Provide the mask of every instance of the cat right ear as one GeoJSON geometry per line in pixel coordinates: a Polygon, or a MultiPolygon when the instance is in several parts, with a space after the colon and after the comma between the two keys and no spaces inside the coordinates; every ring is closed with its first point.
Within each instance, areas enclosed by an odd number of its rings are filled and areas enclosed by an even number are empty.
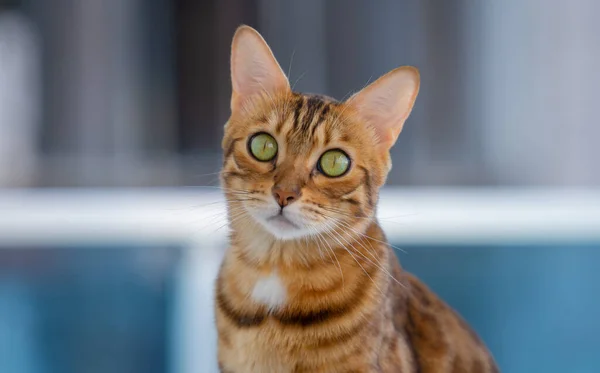
{"type": "Polygon", "coordinates": [[[358,116],[375,130],[379,144],[387,152],[395,143],[412,109],[418,93],[420,84],[419,72],[416,68],[407,66],[397,68],[386,74],[350,98],[348,102],[356,108],[358,116]]]}
{"type": "Polygon", "coordinates": [[[233,38],[231,56],[231,71],[232,87],[231,110],[234,111],[241,109],[244,103],[254,96],[261,94],[265,94],[268,96],[273,96],[278,93],[291,91],[288,80],[269,47],[260,34],[252,28],[244,25],[238,28],[233,38]]]}

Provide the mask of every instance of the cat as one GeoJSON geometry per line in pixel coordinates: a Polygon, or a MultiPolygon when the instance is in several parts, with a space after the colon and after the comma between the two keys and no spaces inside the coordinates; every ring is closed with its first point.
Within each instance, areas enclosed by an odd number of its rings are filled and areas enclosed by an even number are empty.
{"type": "Polygon", "coordinates": [[[389,151],[396,141],[417,97],[420,79],[418,70],[413,67],[401,67],[391,71],[342,103],[325,96],[296,93],[261,35],[249,26],[241,26],[234,34],[231,57],[232,98],[230,118],[226,124],[222,143],[224,158],[221,180],[227,203],[230,232],[230,243],[216,281],[215,310],[218,335],[218,360],[221,373],[353,372],[370,373],[414,372],[424,373],[499,372],[495,361],[480,339],[458,315],[415,277],[402,270],[375,217],[379,189],[384,183],[391,166],[389,151]]]}

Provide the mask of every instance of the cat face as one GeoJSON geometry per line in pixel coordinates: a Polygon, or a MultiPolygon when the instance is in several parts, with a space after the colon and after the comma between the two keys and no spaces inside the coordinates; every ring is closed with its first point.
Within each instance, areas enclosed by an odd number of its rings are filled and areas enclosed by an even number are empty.
{"type": "Polygon", "coordinates": [[[231,191],[228,197],[231,201],[238,200],[252,217],[274,236],[281,239],[291,239],[336,228],[370,216],[373,210],[378,188],[382,183],[384,175],[382,161],[373,150],[376,145],[374,132],[344,113],[349,109],[340,103],[319,97],[290,93],[279,95],[273,103],[268,99],[253,105],[253,109],[240,116],[232,118],[227,126],[224,145],[226,155],[223,179],[226,190],[231,191]]]}
{"type": "Polygon", "coordinates": [[[379,189],[384,182],[390,167],[389,153],[416,98],[419,82],[417,69],[408,67],[396,69],[344,102],[338,102],[327,97],[292,93],[287,79],[261,36],[251,28],[243,26],[235,34],[232,50],[232,114],[226,125],[223,142],[224,165],[221,177],[228,203],[230,222],[249,218],[277,239],[288,240],[339,230],[359,232],[374,214],[379,189]]]}

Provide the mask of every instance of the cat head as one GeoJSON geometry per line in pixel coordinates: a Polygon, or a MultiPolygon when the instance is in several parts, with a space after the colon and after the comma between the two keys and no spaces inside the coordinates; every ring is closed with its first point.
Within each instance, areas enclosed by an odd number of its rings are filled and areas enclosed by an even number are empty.
{"type": "Polygon", "coordinates": [[[226,124],[223,142],[224,164],[221,177],[227,200],[232,224],[239,217],[251,218],[261,228],[279,240],[291,240],[329,231],[359,229],[368,222],[375,212],[379,189],[384,183],[391,166],[389,153],[413,107],[419,88],[419,74],[417,68],[405,67],[395,68],[342,103],[327,97],[292,92],[289,82],[265,41],[257,31],[245,25],[237,30],[233,40],[231,58],[231,77],[232,81],[231,116],[226,124]]]}

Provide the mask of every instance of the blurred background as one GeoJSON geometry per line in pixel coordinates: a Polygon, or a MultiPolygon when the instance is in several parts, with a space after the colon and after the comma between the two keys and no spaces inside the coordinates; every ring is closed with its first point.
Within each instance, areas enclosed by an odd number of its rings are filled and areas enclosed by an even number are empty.
{"type": "Polygon", "coordinates": [[[422,86],[416,106],[392,154],[394,167],[381,200],[384,225],[391,240],[406,252],[398,254],[405,268],[418,274],[473,325],[490,347],[504,372],[599,372],[599,347],[600,278],[594,266],[600,259],[600,126],[598,121],[600,45],[599,3],[592,0],[556,1],[416,1],[302,0],[0,0],[0,372],[30,373],[87,372],[215,372],[211,298],[212,280],[226,244],[226,228],[216,174],[221,164],[220,138],[230,110],[229,53],[233,31],[243,22],[261,31],[297,91],[321,93],[342,99],[398,65],[415,65],[421,70],[422,86]]]}

